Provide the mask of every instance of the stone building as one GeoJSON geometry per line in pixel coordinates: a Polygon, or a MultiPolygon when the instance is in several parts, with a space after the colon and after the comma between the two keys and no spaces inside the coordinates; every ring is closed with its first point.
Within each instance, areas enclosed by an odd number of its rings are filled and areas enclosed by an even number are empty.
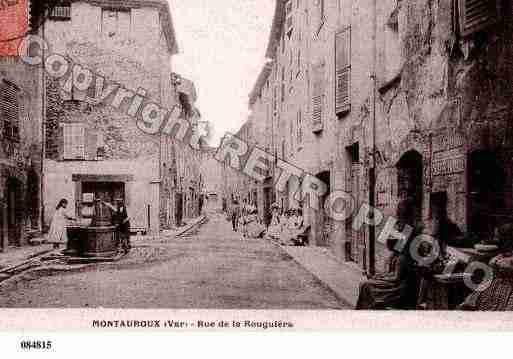
{"type": "MultiPolygon", "coordinates": [[[[253,205],[258,207],[260,216],[264,215],[260,201],[260,193],[259,195],[261,185],[256,181],[243,173],[236,170],[229,166],[227,162],[221,163],[222,169],[223,194],[222,198],[226,202],[228,209],[236,199],[241,205],[245,203],[249,205],[253,205]]],[[[250,117],[233,136],[238,139],[249,145],[250,147],[259,145],[257,132],[257,127],[251,116],[250,117]]]]}
{"type": "MultiPolygon", "coordinates": [[[[17,55],[16,46],[12,47],[10,51],[5,51],[4,24],[0,19],[2,30],[0,50],[0,252],[6,250],[10,246],[18,246],[27,244],[31,236],[41,232],[41,208],[42,154],[43,118],[42,69],[25,65],[17,55]]],[[[23,18],[18,23],[22,28],[22,34],[29,29],[27,13],[20,13],[23,18]]],[[[19,6],[27,6],[26,2],[19,2],[19,6]]],[[[3,12],[8,12],[9,8],[2,8],[3,12]]],[[[14,34],[7,34],[11,39],[14,34]]],[[[30,29],[36,33],[38,29],[30,29]]]]}
{"type": "Polygon", "coordinates": [[[197,94],[195,86],[192,81],[175,74],[180,79],[176,89],[177,95],[182,108],[184,109],[183,114],[192,126],[192,134],[186,141],[180,142],[174,141],[169,138],[166,139],[171,147],[173,152],[173,157],[169,163],[168,167],[172,173],[170,190],[171,196],[171,204],[169,212],[172,218],[170,223],[174,226],[181,226],[186,220],[199,216],[200,199],[204,182],[201,171],[201,167],[203,159],[203,144],[198,136],[198,125],[201,120],[201,115],[196,106],[197,94]]]}
{"type": "Polygon", "coordinates": [[[45,223],[49,223],[59,199],[67,198],[76,210],[77,216],[83,193],[95,193],[96,197],[111,202],[119,198],[125,199],[134,229],[158,233],[163,227],[167,227],[170,216],[163,212],[169,207],[163,184],[172,182],[172,171],[162,169],[170,164],[166,160],[173,157],[172,149],[166,136],[159,133],[152,135],[142,132],[135,120],[141,110],[132,111],[129,99],[136,93],[146,102],[152,102],[172,110],[179,100],[172,74],[171,58],[178,52],[171,13],[167,1],[133,0],[128,1],[104,0],[62,1],[49,15],[44,28],[44,38],[49,44],[51,53],[63,55],[73,63],[94,71],[93,85],[85,89],[77,85],[82,75],[70,70],[60,81],[47,76],[47,102],[45,178],[45,223]],[[134,92],[126,98],[113,99],[110,106],[98,100],[99,94],[98,83],[105,87],[114,82],[134,92]]]}
{"type": "MultiPolygon", "coordinates": [[[[386,215],[394,215],[399,200],[410,197],[416,203],[415,220],[430,223],[430,207],[440,198],[446,197],[449,216],[467,236],[487,237],[498,224],[512,220],[511,117],[511,28],[512,6],[510,0],[438,0],[364,0],[360,1],[340,0],[305,1],[277,1],[267,54],[271,62],[266,64],[250,96],[250,104],[255,122],[261,123],[266,132],[264,147],[285,160],[322,179],[330,190],[344,190],[352,195],[358,207],[372,199],[386,215]],[[375,168],[376,186],[372,185],[371,168],[375,168]]],[[[312,243],[330,247],[338,258],[356,263],[363,268],[373,270],[385,254],[381,243],[371,243],[371,227],[359,232],[352,229],[353,217],[342,223],[332,221],[321,212],[309,213],[306,219],[312,226],[312,243]]],[[[298,184],[291,183],[287,195],[289,201],[298,184]]]]}
{"type": "Polygon", "coordinates": [[[41,180],[42,158],[42,102],[41,83],[42,75],[40,69],[25,65],[16,57],[9,57],[1,56],[0,62],[0,169],[0,247],[3,251],[9,246],[18,246],[26,244],[32,232],[41,232],[41,180]]]}

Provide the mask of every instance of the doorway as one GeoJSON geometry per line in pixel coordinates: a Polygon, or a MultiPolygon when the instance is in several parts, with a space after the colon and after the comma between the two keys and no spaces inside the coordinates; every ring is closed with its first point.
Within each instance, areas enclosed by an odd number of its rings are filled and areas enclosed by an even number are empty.
{"type": "Polygon", "coordinates": [[[468,207],[470,232],[482,239],[491,238],[496,227],[511,221],[511,213],[506,207],[506,176],[505,171],[497,155],[493,152],[485,150],[478,150],[471,153],[468,158],[468,178],[469,200],[468,207]]]}
{"type": "Polygon", "coordinates": [[[34,230],[39,229],[40,209],[40,184],[39,177],[35,170],[31,169],[28,174],[27,179],[26,204],[28,211],[30,222],[30,228],[34,230]]]}
{"type": "Polygon", "coordinates": [[[272,213],[271,215],[272,195],[272,189],[271,185],[266,183],[265,187],[263,189],[263,217],[265,226],[267,227],[270,225],[271,221],[272,213]]]}
{"type": "Polygon", "coordinates": [[[8,246],[21,246],[21,237],[23,210],[22,201],[21,185],[21,183],[16,179],[12,178],[7,180],[6,192],[7,206],[7,224],[8,246]]]}
{"type": "MultiPolygon", "coordinates": [[[[356,143],[346,148],[346,152],[348,160],[348,174],[346,177],[346,188],[354,200],[355,208],[359,208],[361,203],[361,188],[360,184],[361,172],[361,168],[359,152],[359,143],[356,143]]],[[[345,223],[345,229],[346,237],[345,246],[346,260],[351,262],[360,263],[365,267],[364,258],[365,260],[365,235],[364,231],[357,231],[353,230],[353,225],[355,213],[352,213],[345,223]]]]}
{"type": "Polygon", "coordinates": [[[316,177],[323,182],[326,186],[326,192],[323,196],[319,198],[319,208],[316,215],[317,221],[317,245],[325,247],[329,246],[329,236],[332,231],[332,221],[330,217],[326,215],[324,208],[326,201],[329,196],[330,192],[330,175],[331,175],[330,171],[326,171],[319,173],[316,177]]]}
{"type": "Polygon", "coordinates": [[[422,219],[423,187],[423,160],[422,156],[419,152],[412,150],[403,155],[397,164],[398,178],[398,201],[407,200],[413,202],[414,211],[409,215],[412,217],[405,219],[408,223],[413,224],[420,223],[422,219]]]}

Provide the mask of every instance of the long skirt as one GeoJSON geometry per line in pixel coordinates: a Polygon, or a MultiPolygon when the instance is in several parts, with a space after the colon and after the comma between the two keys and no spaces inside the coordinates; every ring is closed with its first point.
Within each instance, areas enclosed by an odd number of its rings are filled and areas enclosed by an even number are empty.
{"type": "Polygon", "coordinates": [[[55,221],[57,223],[52,223],[49,231],[47,235],[47,241],[48,243],[57,244],[66,244],[68,240],[67,235],[67,229],[65,223],[62,223],[55,221]]]}
{"type": "Polygon", "coordinates": [[[394,306],[398,304],[404,296],[407,287],[405,282],[394,282],[382,280],[369,280],[362,283],[360,287],[359,295],[356,309],[363,310],[368,310],[383,309],[389,306],[394,306]]]}
{"type": "Polygon", "coordinates": [[[267,230],[266,234],[266,238],[270,240],[279,240],[282,233],[281,226],[282,225],[277,224],[275,225],[271,225],[267,230]]]}

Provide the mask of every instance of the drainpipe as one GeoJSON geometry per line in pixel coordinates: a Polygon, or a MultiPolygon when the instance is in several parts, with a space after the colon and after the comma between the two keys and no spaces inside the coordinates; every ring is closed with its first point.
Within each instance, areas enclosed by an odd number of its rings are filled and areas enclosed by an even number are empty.
{"type": "MultiPolygon", "coordinates": [[[[376,185],[376,107],[376,96],[377,80],[376,76],[377,64],[377,0],[373,0],[372,3],[372,51],[372,71],[371,75],[372,85],[372,96],[371,104],[372,102],[371,121],[372,125],[371,154],[371,165],[369,171],[369,204],[371,208],[375,208],[376,203],[375,199],[376,185]]],[[[376,272],[375,261],[376,227],[373,225],[369,225],[369,264],[368,269],[369,275],[373,276],[376,272]]]]}
{"type": "MultiPolygon", "coordinates": [[[[44,181],[45,177],[44,172],[44,163],[46,155],[46,95],[46,86],[45,77],[44,66],[41,66],[41,97],[42,101],[41,114],[41,143],[42,147],[41,152],[40,184],[40,211],[41,233],[44,229],[45,218],[44,197],[44,181]]],[[[41,31],[43,40],[45,40],[45,22],[44,20],[41,26],[41,31]]],[[[41,48],[43,61],[44,61],[45,57],[45,50],[43,45],[41,48]]]]}

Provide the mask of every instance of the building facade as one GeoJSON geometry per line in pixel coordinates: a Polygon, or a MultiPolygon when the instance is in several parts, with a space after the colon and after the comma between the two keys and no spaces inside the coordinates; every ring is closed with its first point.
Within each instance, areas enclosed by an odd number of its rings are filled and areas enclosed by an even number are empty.
{"type": "MultiPolygon", "coordinates": [[[[489,237],[496,226],[512,220],[511,119],[511,28],[512,6],[509,0],[480,1],[444,0],[434,2],[427,0],[328,0],[316,1],[290,0],[277,2],[267,54],[269,61],[264,67],[250,96],[253,120],[266,135],[257,138],[263,148],[323,180],[330,191],[341,190],[350,193],[357,207],[371,202],[386,215],[393,215],[400,200],[407,198],[414,200],[416,221],[430,223],[430,207],[440,198],[447,197],[447,210],[450,218],[469,237],[489,237]]],[[[380,265],[385,252],[381,243],[372,242],[372,226],[356,232],[352,226],[354,216],[343,223],[333,221],[321,211],[308,210],[304,218],[312,227],[311,244],[330,247],[339,260],[356,262],[363,269],[372,270],[380,265]]],[[[297,206],[293,196],[299,184],[292,180],[286,192],[275,194],[285,207],[297,206]]]]}
{"type": "Polygon", "coordinates": [[[41,189],[42,175],[43,111],[42,70],[36,67],[26,65],[17,55],[17,44],[22,40],[11,42],[6,39],[19,38],[29,31],[37,34],[37,28],[30,28],[27,10],[31,2],[12,2],[2,6],[0,17],[2,32],[0,36],[0,252],[5,251],[11,246],[19,246],[26,245],[31,237],[41,233],[42,193],[41,189]]]}
{"type": "Polygon", "coordinates": [[[31,236],[41,232],[41,219],[42,143],[42,117],[43,119],[41,84],[42,74],[40,69],[28,66],[15,56],[0,56],[0,182],[0,250],[6,250],[8,246],[18,246],[27,244],[31,236]]]}
{"type": "Polygon", "coordinates": [[[134,0],[123,2],[108,0],[63,1],[51,11],[44,27],[44,38],[49,44],[51,53],[63,55],[77,65],[93,71],[93,85],[85,89],[78,85],[81,74],[74,69],[58,80],[47,75],[45,187],[45,222],[49,224],[59,199],[66,198],[73,204],[78,216],[83,193],[94,193],[96,197],[111,203],[117,199],[125,200],[135,230],[156,233],[170,225],[168,220],[171,216],[164,211],[168,206],[164,183],[172,183],[172,171],[162,169],[168,166],[167,160],[175,155],[165,136],[158,132],[154,135],[141,131],[135,118],[141,113],[130,108],[135,92],[143,99],[171,109],[179,100],[172,74],[172,56],[178,52],[171,15],[167,1],[134,0]],[[113,82],[132,92],[129,96],[113,98],[109,105],[97,99],[102,96],[100,84],[104,89],[113,82]]]}

